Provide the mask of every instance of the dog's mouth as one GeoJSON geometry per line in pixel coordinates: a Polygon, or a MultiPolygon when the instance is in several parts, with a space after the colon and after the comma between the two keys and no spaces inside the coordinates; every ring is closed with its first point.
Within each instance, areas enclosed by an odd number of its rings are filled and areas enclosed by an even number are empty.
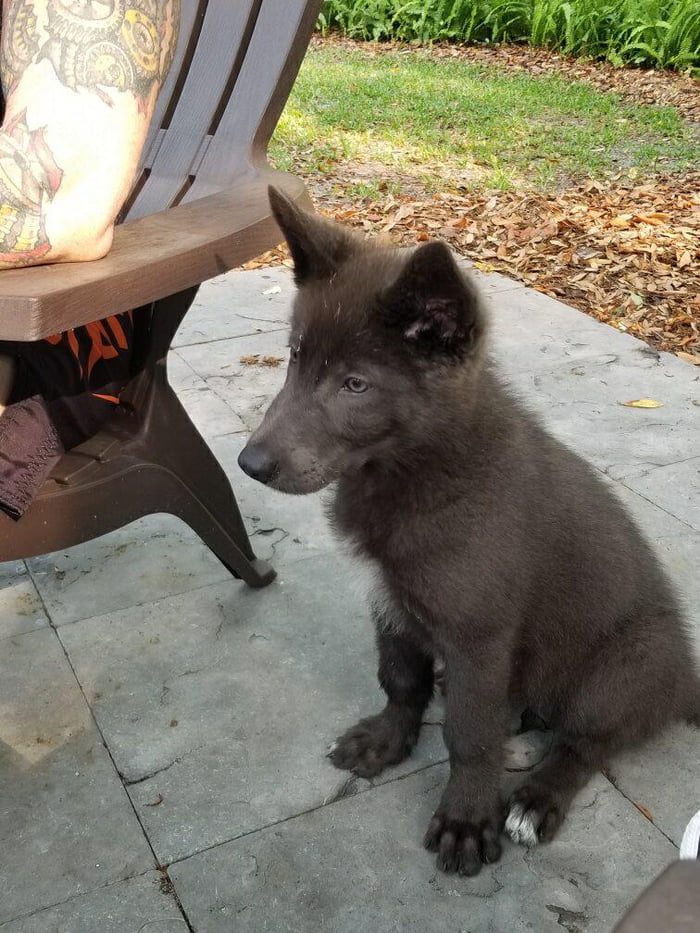
{"type": "Polygon", "coordinates": [[[316,476],[303,474],[289,476],[280,471],[267,485],[271,488],[284,493],[294,495],[304,495],[318,492],[325,488],[333,482],[333,478],[316,476]]]}
{"type": "Polygon", "coordinates": [[[317,461],[313,460],[302,469],[290,467],[276,457],[262,444],[249,442],[238,457],[238,464],[247,475],[266,486],[281,492],[296,495],[303,495],[320,491],[331,483],[336,477],[333,471],[326,469],[317,461]]]}

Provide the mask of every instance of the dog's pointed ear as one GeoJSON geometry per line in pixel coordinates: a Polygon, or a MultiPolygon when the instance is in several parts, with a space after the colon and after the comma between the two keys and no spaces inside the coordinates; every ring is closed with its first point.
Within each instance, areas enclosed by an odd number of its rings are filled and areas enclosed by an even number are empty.
{"type": "Polygon", "coordinates": [[[268,192],[272,212],[289,246],[294,264],[294,276],[298,286],[312,279],[321,280],[331,278],[338,268],[349,256],[356,246],[357,240],[351,233],[343,229],[340,225],[299,208],[296,204],[277,188],[269,185],[268,192]]]}
{"type": "Polygon", "coordinates": [[[443,241],[435,241],[416,248],[396,281],[380,299],[386,322],[402,330],[404,338],[427,350],[451,352],[463,356],[472,352],[479,342],[483,329],[483,318],[477,293],[470,281],[460,271],[448,246],[443,241]]]}

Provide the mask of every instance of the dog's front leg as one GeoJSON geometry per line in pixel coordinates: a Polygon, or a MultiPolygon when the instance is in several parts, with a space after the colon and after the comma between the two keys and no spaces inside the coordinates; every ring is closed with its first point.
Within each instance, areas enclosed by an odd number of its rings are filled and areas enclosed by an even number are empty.
{"type": "Polygon", "coordinates": [[[387,696],[387,705],[379,714],[365,718],[344,733],[336,742],[329,756],[335,766],[368,778],[375,776],[388,766],[397,764],[409,755],[418,738],[423,713],[433,693],[433,657],[417,637],[412,637],[410,631],[419,624],[397,607],[375,612],[379,658],[378,678],[387,696]]]}
{"type": "Polygon", "coordinates": [[[499,837],[502,826],[502,816],[499,801],[499,783],[503,761],[503,747],[507,727],[508,649],[501,644],[491,644],[488,651],[466,652],[450,647],[446,652],[445,682],[446,694],[444,736],[450,758],[450,777],[440,803],[429,825],[424,842],[426,848],[437,853],[437,865],[441,871],[472,875],[479,873],[482,863],[496,862],[502,853],[499,837]]]}

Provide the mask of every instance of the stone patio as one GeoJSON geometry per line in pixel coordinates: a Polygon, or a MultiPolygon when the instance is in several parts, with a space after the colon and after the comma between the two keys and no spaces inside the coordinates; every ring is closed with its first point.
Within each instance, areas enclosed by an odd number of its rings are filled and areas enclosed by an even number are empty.
{"type": "MultiPolygon", "coordinates": [[[[179,933],[357,931],[377,933],[607,933],[639,893],[676,855],[683,827],[700,805],[700,733],[682,726],[598,776],[580,796],[555,843],[528,851],[506,842],[503,860],[473,880],[442,876],[419,843],[447,773],[436,703],[413,759],[373,783],[353,779],[331,767],[324,754],[337,733],[380,705],[372,638],[361,589],[325,523],[320,497],[293,499],[255,485],[238,470],[235,457],[283,379],[284,368],[241,363],[250,354],[285,357],[286,319],[293,286],[287,269],[225,275],[205,285],[176,340],[170,372],[182,399],[232,479],[258,555],[272,561],[280,575],[268,589],[253,592],[231,577],[191,531],[169,516],[152,516],[87,545],[0,568],[0,928],[3,933],[179,933]]],[[[493,350],[505,376],[552,430],[597,466],[654,541],[684,596],[700,651],[700,371],[501,276],[477,274],[493,313],[493,350]],[[646,411],[618,404],[639,397],[657,398],[665,407],[646,411]]]]}

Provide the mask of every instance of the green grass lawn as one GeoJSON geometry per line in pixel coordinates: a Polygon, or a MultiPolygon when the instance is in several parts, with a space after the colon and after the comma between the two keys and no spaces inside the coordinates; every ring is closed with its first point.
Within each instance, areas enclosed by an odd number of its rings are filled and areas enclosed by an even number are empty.
{"type": "Polygon", "coordinates": [[[700,164],[700,134],[685,124],[672,107],[631,106],[616,96],[556,75],[535,76],[431,55],[429,50],[387,51],[374,56],[354,47],[330,44],[311,46],[273,141],[270,154],[277,167],[309,173],[332,173],[365,165],[349,194],[373,196],[378,185],[396,193],[411,177],[430,190],[461,185],[495,188],[526,187],[548,190],[582,177],[599,178],[624,171],[643,176],[663,171],[693,168],[700,164]]]}

